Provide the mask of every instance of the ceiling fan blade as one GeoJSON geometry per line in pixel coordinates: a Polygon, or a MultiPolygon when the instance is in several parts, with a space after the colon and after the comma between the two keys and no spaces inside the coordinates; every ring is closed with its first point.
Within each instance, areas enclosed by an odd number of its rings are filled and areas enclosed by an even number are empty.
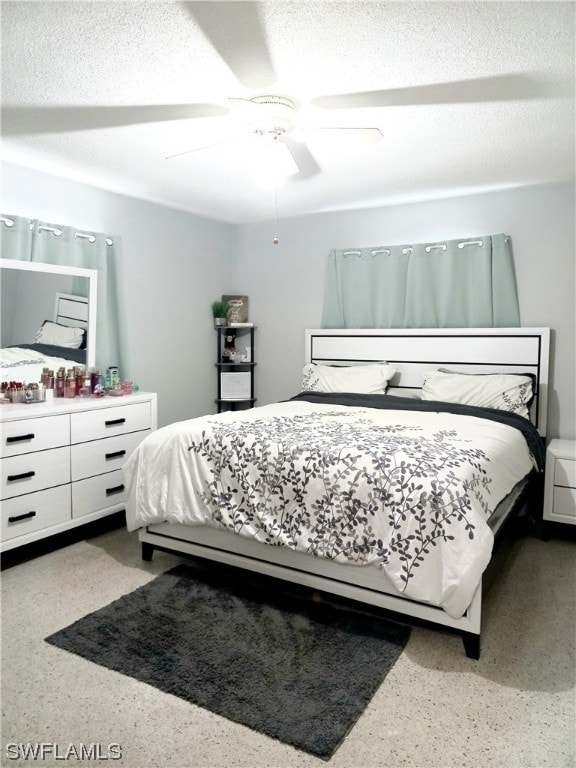
{"type": "Polygon", "coordinates": [[[337,109],[460,103],[468,103],[498,101],[509,101],[538,98],[546,95],[547,91],[543,83],[529,76],[520,74],[495,76],[401,88],[332,95],[314,98],[311,103],[318,108],[337,109]]]}
{"type": "Polygon", "coordinates": [[[250,98],[244,97],[228,97],[227,99],[232,109],[237,111],[240,114],[250,116],[262,110],[261,104],[258,103],[250,98]]]}
{"type": "Polygon", "coordinates": [[[343,127],[332,126],[328,127],[302,127],[298,129],[298,134],[301,132],[308,139],[319,139],[331,141],[338,140],[347,145],[354,144],[374,144],[380,142],[382,138],[382,134],[379,128],[371,127],[343,127]]]}
{"type": "Polygon", "coordinates": [[[295,162],[299,169],[299,171],[293,178],[300,180],[314,176],[321,172],[321,169],[305,142],[297,140],[291,136],[284,137],[284,142],[288,148],[295,162]]]}
{"type": "Polygon", "coordinates": [[[244,0],[210,0],[185,3],[187,9],[213,46],[242,85],[251,88],[260,89],[271,85],[277,80],[260,17],[261,2],[248,2],[244,0]]]}
{"type": "Polygon", "coordinates": [[[234,136],[222,140],[199,146],[174,154],[165,157],[165,160],[170,160],[176,158],[202,150],[225,144],[230,143],[237,140],[238,136],[234,136]]]}
{"type": "Polygon", "coordinates": [[[277,174],[287,177],[294,175],[300,172],[300,168],[297,159],[285,139],[281,139],[268,146],[274,151],[268,155],[270,164],[274,169],[277,174]]]}
{"type": "Polygon", "coordinates": [[[173,105],[98,106],[62,106],[32,107],[26,106],[2,107],[2,134],[7,135],[16,135],[69,132],[159,122],[218,116],[228,114],[229,108],[215,104],[189,104],[173,105]]]}

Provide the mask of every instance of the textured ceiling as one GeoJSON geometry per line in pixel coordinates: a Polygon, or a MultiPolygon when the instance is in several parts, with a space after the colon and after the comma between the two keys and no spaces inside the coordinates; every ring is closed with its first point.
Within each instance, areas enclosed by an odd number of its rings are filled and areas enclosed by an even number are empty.
{"type": "Polygon", "coordinates": [[[278,187],[278,216],[378,205],[472,193],[477,191],[574,179],[574,74],[575,6],[573,2],[266,2],[262,3],[108,2],[6,1],[1,2],[2,56],[3,155],[6,159],[199,214],[236,223],[274,218],[274,193],[260,184],[249,159],[249,140],[239,134],[241,125],[229,99],[276,93],[298,102],[298,123],[309,126],[378,127],[384,136],[378,144],[352,145],[338,131],[330,142],[324,134],[290,145],[302,171],[278,187]],[[321,96],[362,93],[344,108],[321,96]],[[215,145],[168,160],[166,156],[211,144],[215,145]]]}

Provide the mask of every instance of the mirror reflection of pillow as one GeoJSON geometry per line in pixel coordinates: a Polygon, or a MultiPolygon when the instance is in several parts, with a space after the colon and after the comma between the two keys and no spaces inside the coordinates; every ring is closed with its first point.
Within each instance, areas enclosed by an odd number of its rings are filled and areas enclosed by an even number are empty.
{"type": "Polygon", "coordinates": [[[459,403],[483,407],[495,408],[516,413],[529,419],[528,408],[533,398],[533,378],[526,374],[470,374],[441,369],[424,373],[424,382],[422,390],[422,399],[459,403]]]}
{"type": "Polygon", "coordinates": [[[397,370],[395,366],[385,363],[350,366],[332,366],[309,363],[304,366],[302,390],[307,391],[341,393],[385,394],[389,381],[397,370]]]}
{"type": "Polygon", "coordinates": [[[35,343],[52,345],[74,349],[79,349],[83,343],[84,335],[84,329],[77,327],[70,327],[46,320],[36,334],[34,341],[35,343]]]}

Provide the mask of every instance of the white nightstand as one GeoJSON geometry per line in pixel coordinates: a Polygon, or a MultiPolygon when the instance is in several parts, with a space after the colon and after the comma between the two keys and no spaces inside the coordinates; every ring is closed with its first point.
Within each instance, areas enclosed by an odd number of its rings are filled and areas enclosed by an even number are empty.
{"type": "Polygon", "coordinates": [[[576,525],[576,441],[569,440],[553,439],[547,448],[544,496],[544,502],[543,521],[548,521],[576,525]]]}

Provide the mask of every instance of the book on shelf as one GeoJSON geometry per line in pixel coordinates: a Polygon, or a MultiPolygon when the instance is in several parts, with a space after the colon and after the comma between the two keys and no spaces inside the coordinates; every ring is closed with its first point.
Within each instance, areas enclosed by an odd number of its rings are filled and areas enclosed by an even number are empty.
{"type": "Polygon", "coordinates": [[[253,323],[249,322],[229,322],[227,327],[253,327],[253,323]]]}
{"type": "Polygon", "coordinates": [[[238,323],[243,324],[248,322],[249,318],[249,296],[231,295],[222,295],[222,301],[228,305],[227,321],[229,325],[238,323]]]}

